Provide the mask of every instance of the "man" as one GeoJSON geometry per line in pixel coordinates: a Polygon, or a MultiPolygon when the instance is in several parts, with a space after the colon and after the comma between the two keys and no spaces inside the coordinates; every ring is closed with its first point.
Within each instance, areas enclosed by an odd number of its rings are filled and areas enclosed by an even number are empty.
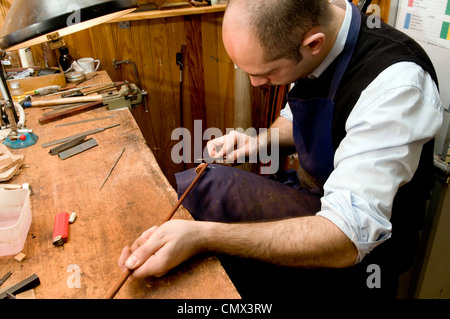
{"type": "MultiPolygon", "coordinates": [[[[198,221],[174,220],[148,230],[129,248],[125,248],[119,261],[121,268],[135,269],[132,277],[160,276],[195,254],[208,251],[218,254],[242,296],[282,296],[349,296],[358,297],[376,295],[395,297],[399,273],[410,265],[417,231],[430,189],[433,139],[442,122],[442,107],[439,97],[436,77],[431,62],[416,43],[384,23],[380,29],[369,28],[366,19],[348,2],[329,3],[325,0],[231,0],[228,5],[223,24],[223,39],[226,50],[235,64],[249,75],[253,85],[297,83],[289,94],[288,105],[266,134],[254,138],[235,132],[207,143],[210,157],[234,160],[255,153],[259,145],[268,146],[276,135],[280,148],[298,152],[301,167],[294,187],[232,168],[212,164],[184,204],[198,221]],[[370,278],[372,269],[380,270],[381,286],[378,277],[370,278]]],[[[177,175],[178,193],[182,193],[194,176],[191,170],[177,175]]]]}

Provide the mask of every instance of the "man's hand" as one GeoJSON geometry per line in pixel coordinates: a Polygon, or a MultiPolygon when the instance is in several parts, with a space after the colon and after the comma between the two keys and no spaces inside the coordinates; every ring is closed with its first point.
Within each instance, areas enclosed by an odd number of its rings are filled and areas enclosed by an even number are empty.
{"type": "Polygon", "coordinates": [[[228,134],[218,138],[212,140],[207,143],[207,148],[209,156],[214,159],[225,159],[227,163],[244,162],[246,158],[256,156],[258,152],[258,138],[242,133],[233,130],[228,134]]]}
{"type": "Polygon", "coordinates": [[[154,226],[143,233],[134,243],[131,247],[125,247],[119,259],[119,267],[124,271],[127,269],[134,269],[131,278],[142,278],[150,276],[160,277],[176,266],[198,253],[198,237],[199,231],[196,229],[194,221],[179,220],[171,220],[158,227],[154,226]]]}

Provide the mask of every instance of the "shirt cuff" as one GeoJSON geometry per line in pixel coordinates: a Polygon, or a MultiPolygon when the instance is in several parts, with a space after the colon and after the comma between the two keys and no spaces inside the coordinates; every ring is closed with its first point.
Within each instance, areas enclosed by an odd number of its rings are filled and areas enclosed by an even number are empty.
{"type": "Polygon", "coordinates": [[[354,244],[359,252],[355,264],[361,262],[365,256],[371,252],[376,247],[390,238],[391,234],[392,226],[387,217],[374,211],[365,209],[361,209],[357,207],[358,199],[353,196],[349,193],[343,194],[334,194],[322,198],[322,210],[316,215],[326,218],[335,224],[354,244]]]}

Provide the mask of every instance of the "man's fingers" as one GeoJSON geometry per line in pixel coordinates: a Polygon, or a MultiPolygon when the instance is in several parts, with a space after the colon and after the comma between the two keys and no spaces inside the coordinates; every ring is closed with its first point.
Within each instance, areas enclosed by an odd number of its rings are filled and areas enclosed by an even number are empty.
{"type": "Polygon", "coordinates": [[[131,251],[129,247],[127,246],[128,247],[124,247],[118,261],[119,268],[124,272],[127,270],[127,267],[125,267],[125,263],[127,259],[128,259],[131,254],[131,251]]]}
{"type": "Polygon", "coordinates": [[[236,134],[232,134],[233,131],[229,134],[221,137],[210,141],[207,143],[207,147],[208,153],[211,158],[216,159],[227,157],[234,150],[236,145],[238,141],[238,137],[236,134]]]}
{"type": "Polygon", "coordinates": [[[147,241],[150,237],[156,230],[158,227],[159,226],[154,226],[149,229],[143,232],[141,236],[135,241],[131,247],[131,252],[133,252],[147,241]]]}
{"type": "Polygon", "coordinates": [[[157,240],[147,241],[149,240],[143,241],[145,238],[145,236],[139,238],[136,242],[140,246],[135,249],[126,261],[125,266],[129,269],[134,269],[141,266],[144,262],[151,258],[153,254],[159,250],[162,246],[164,244],[157,240]]]}
{"type": "MultiPolygon", "coordinates": [[[[158,250],[153,254],[138,268],[133,271],[133,278],[144,278],[150,276],[160,277],[166,274],[171,268],[167,266],[167,263],[162,260],[162,255],[158,250]]],[[[163,250],[163,247],[159,248],[163,250]]]]}

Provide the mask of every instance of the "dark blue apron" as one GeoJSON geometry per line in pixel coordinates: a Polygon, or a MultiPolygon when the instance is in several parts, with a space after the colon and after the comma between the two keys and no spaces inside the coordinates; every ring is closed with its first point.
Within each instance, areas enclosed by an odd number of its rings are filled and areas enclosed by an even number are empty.
{"type": "MultiPolygon", "coordinates": [[[[235,168],[219,165],[211,164],[201,179],[184,201],[183,206],[188,209],[196,220],[231,222],[274,220],[302,216],[313,215],[320,210],[320,199],[323,195],[320,189],[333,169],[334,149],[332,145],[332,125],[334,106],[333,100],[340,81],[347,67],[353,53],[359,31],[361,20],[360,12],[352,5],[352,20],[345,47],[340,55],[327,98],[316,98],[304,100],[294,97],[287,97],[293,114],[294,139],[302,169],[312,180],[316,181],[317,187],[311,187],[308,182],[303,181],[304,174],[300,174],[300,181],[293,186],[289,186],[280,182],[235,168]]],[[[191,169],[175,175],[178,188],[179,199],[195,177],[195,171],[191,169]]]]}
{"type": "MultiPolygon", "coordinates": [[[[335,150],[332,143],[332,126],[334,110],[334,99],[337,89],[351,59],[358,36],[361,22],[361,15],[354,5],[351,5],[352,9],[352,20],[348,36],[344,48],[339,57],[336,69],[326,98],[313,98],[304,100],[297,97],[288,95],[288,102],[293,115],[293,136],[301,168],[307,174],[299,173],[301,180],[311,178],[305,181],[311,190],[318,190],[313,188],[322,188],[334,168],[333,162],[334,158],[335,150]]],[[[296,92],[295,87],[290,92],[296,92]]],[[[296,85],[301,85],[301,82],[296,85]]]]}

